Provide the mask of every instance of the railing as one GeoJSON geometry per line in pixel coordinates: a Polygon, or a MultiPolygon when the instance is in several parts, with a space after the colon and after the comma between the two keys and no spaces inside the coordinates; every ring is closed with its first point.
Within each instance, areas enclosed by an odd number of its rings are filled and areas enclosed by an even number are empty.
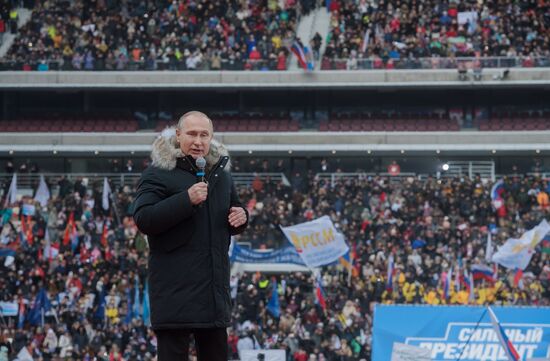
{"type": "Polygon", "coordinates": [[[537,67],[550,67],[550,57],[531,57],[468,57],[446,58],[436,57],[409,59],[411,58],[399,59],[366,59],[362,58],[348,64],[348,59],[333,59],[323,58],[321,69],[324,70],[380,70],[403,69],[456,69],[460,68],[465,69],[488,68],[515,68],[522,67],[526,68],[537,67]]]}
{"type": "Polygon", "coordinates": [[[495,181],[495,165],[493,161],[448,161],[447,164],[449,168],[445,171],[441,172],[441,177],[446,178],[450,178],[467,176],[472,180],[478,173],[482,179],[487,179],[493,182],[495,181]]]}
{"type": "Polygon", "coordinates": [[[232,173],[233,181],[237,187],[242,186],[250,187],[253,181],[257,178],[264,182],[278,183],[282,183],[286,186],[290,186],[290,183],[284,173],[232,173]]]}
{"type": "Polygon", "coordinates": [[[51,59],[39,61],[34,60],[29,62],[5,60],[0,60],[0,71],[26,70],[27,71],[72,71],[76,70],[81,71],[137,71],[141,70],[146,71],[198,71],[209,70],[216,71],[220,70],[229,71],[258,70],[277,70],[277,59],[268,59],[255,60],[247,59],[239,59],[231,61],[222,58],[220,62],[221,69],[212,69],[212,64],[211,60],[205,61],[194,69],[188,69],[185,60],[172,60],[167,62],[161,59],[143,60],[138,61],[128,60],[124,62],[118,63],[107,64],[103,62],[94,62],[91,69],[87,69],[83,64],[79,67],[73,66],[72,62],[58,59],[51,59]]]}
{"type": "MultiPolygon", "coordinates": [[[[63,177],[73,183],[80,178],[88,188],[95,184],[102,186],[104,177],[107,177],[110,181],[112,186],[119,187],[129,186],[132,187],[136,186],[142,173],[17,173],[17,185],[18,189],[22,190],[36,189],[39,183],[41,174],[45,177],[51,186],[56,189],[59,182],[63,177]]],[[[258,178],[264,182],[281,183],[287,186],[291,186],[287,178],[283,173],[231,173],[236,187],[247,187],[251,186],[253,181],[258,178]]],[[[0,173],[0,184],[3,183],[9,185],[14,174],[4,173],[0,173]]],[[[23,190],[23,195],[29,193],[23,190]]]]}
{"type": "Polygon", "coordinates": [[[360,173],[356,172],[340,172],[338,173],[317,173],[315,177],[318,180],[324,180],[330,182],[332,189],[336,186],[338,182],[349,180],[357,180],[362,181],[366,180],[370,177],[380,176],[388,179],[392,183],[398,183],[403,181],[404,179],[412,177],[417,177],[420,179],[426,178],[428,175],[408,172],[409,173],[401,173],[397,175],[392,175],[388,173],[382,173],[364,172],[360,173]]]}
{"type": "MultiPolygon", "coordinates": [[[[333,59],[323,58],[321,64],[321,70],[380,70],[403,69],[456,69],[460,67],[467,69],[486,68],[515,68],[550,67],[550,57],[469,57],[447,58],[436,57],[426,58],[382,59],[368,59],[362,58],[348,64],[348,59],[333,59]]],[[[123,62],[109,64],[95,61],[92,69],[86,69],[83,63],[80,68],[75,68],[71,62],[58,59],[47,59],[49,60],[25,62],[20,61],[0,60],[0,70],[40,70],[44,71],[53,70],[82,70],[101,71],[105,70],[128,71],[144,70],[149,71],[171,71],[218,70],[231,71],[254,70],[277,70],[277,59],[261,59],[257,60],[241,59],[230,61],[226,59],[221,59],[221,69],[212,69],[210,60],[204,62],[195,69],[189,70],[186,65],[185,60],[171,60],[167,62],[161,59],[155,59],[139,61],[128,60],[123,62]]]]}

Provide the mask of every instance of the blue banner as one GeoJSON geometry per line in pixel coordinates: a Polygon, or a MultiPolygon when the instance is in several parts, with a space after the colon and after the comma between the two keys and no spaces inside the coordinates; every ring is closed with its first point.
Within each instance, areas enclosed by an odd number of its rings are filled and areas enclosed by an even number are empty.
{"type": "MultiPolygon", "coordinates": [[[[373,341],[373,354],[372,361],[391,361],[394,343],[402,343],[431,350],[432,361],[495,361],[506,360],[505,354],[492,327],[490,318],[486,307],[464,306],[418,306],[396,305],[376,305],[374,312],[373,341]]],[[[522,359],[550,357],[550,307],[492,307],[501,325],[522,359]]]]}
{"type": "Polygon", "coordinates": [[[230,258],[231,262],[252,263],[287,263],[299,265],[305,265],[297,251],[292,245],[278,250],[268,251],[262,251],[252,250],[240,247],[239,245],[235,243],[230,258]]]}

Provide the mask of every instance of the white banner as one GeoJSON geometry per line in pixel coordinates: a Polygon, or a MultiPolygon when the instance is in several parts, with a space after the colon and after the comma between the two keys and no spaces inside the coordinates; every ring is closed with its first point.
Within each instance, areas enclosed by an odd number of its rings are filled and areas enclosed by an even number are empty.
{"type": "Polygon", "coordinates": [[[294,246],[306,265],[311,268],[318,267],[332,263],[348,252],[349,248],[345,242],[344,237],[340,232],[339,234],[328,216],[324,216],[315,220],[288,227],[280,227],[287,238],[294,246]]]}
{"type": "Polygon", "coordinates": [[[474,23],[476,22],[478,18],[478,14],[474,11],[469,11],[471,12],[459,12],[457,15],[457,20],[459,25],[463,25],[467,23],[467,22],[474,23]]]}
{"type": "Polygon", "coordinates": [[[19,308],[17,303],[15,302],[0,302],[0,316],[15,316],[18,314],[19,308]]]}
{"type": "Polygon", "coordinates": [[[498,251],[493,255],[492,260],[497,263],[507,268],[512,269],[519,268],[523,270],[526,268],[530,261],[537,245],[550,231],[550,226],[546,220],[542,220],[537,226],[523,234],[520,239],[509,238],[505,244],[498,248],[498,251]]]}

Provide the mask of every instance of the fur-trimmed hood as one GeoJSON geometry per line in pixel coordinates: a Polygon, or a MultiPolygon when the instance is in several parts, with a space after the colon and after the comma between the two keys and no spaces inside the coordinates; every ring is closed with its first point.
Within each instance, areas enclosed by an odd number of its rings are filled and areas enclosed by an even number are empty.
{"type": "MultiPolygon", "coordinates": [[[[152,166],[167,170],[171,170],[175,168],[177,159],[185,156],[181,150],[177,142],[176,133],[176,127],[166,127],[155,140],[152,146],[153,148],[151,154],[152,166]]],[[[207,170],[217,163],[222,156],[229,156],[228,150],[223,144],[216,140],[212,139],[209,152],[205,157],[207,164],[207,170]]],[[[228,163],[224,170],[230,170],[230,161],[228,163]]]]}

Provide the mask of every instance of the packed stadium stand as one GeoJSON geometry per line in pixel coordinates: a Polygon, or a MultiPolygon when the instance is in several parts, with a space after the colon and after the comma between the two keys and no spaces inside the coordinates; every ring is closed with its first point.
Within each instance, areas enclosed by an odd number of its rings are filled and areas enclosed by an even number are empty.
{"type": "Polygon", "coordinates": [[[5,57],[1,61],[4,69],[23,70],[235,70],[286,70],[287,48],[281,43],[288,38],[293,38],[297,20],[296,5],[286,5],[281,8],[276,1],[252,3],[248,5],[237,1],[198,2],[194,3],[163,1],[143,3],[139,1],[117,2],[98,2],[93,6],[81,1],[68,2],[58,0],[45,3],[36,2],[31,21],[19,31],[19,35],[5,57]]]}
{"type": "MultiPolygon", "coordinates": [[[[3,70],[286,70],[299,21],[313,9],[320,9],[314,1],[273,1],[245,3],[236,1],[199,2],[195,3],[160,1],[143,4],[139,1],[117,2],[99,2],[89,7],[79,1],[69,2],[59,1],[35,2],[31,21],[22,27],[9,51],[0,61],[3,70]]],[[[332,1],[320,8],[330,13],[326,39],[317,32],[299,43],[319,61],[317,53],[325,49],[320,61],[322,70],[393,69],[475,68],[546,67],[550,65],[547,5],[542,2],[511,2],[463,3],[430,1],[405,1],[398,4],[362,1],[332,1]]],[[[9,9],[3,11],[3,23],[14,23],[9,18],[9,9]]]]}
{"type": "MultiPolygon", "coordinates": [[[[273,277],[262,274],[236,274],[231,281],[232,295],[235,305],[228,347],[233,358],[252,342],[265,349],[284,348],[292,360],[344,360],[371,359],[372,303],[429,304],[459,304],[548,305],[550,272],[547,255],[550,245],[547,241],[538,247],[520,283],[514,282],[513,271],[499,268],[496,281],[475,280],[475,299],[469,301],[469,294],[464,284],[453,284],[448,298],[443,295],[443,274],[453,267],[464,269],[484,262],[487,236],[490,231],[496,245],[531,228],[550,214],[549,182],[539,177],[517,174],[506,177],[503,196],[506,205],[496,214],[492,209],[490,192],[493,185],[478,178],[413,180],[406,182],[389,182],[386,177],[344,178],[334,184],[307,173],[294,175],[290,184],[257,181],[238,190],[251,215],[250,229],[236,240],[262,248],[278,247],[285,242],[279,227],[310,220],[327,213],[349,242],[354,255],[353,268],[324,267],[322,275],[326,306],[315,301],[313,276],[305,272],[276,275],[279,287],[272,292],[273,277]],[[266,308],[273,292],[277,292],[282,311],[280,318],[273,317],[266,308]],[[390,253],[396,258],[393,282],[388,284],[387,271],[390,253]]],[[[9,345],[9,355],[27,345],[33,355],[45,360],[68,357],[80,359],[152,360],[155,354],[155,335],[145,324],[148,310],[143,300],[148,250],[144,236],[137,229],[131,217],[134,186],[130,184],[115,186],[110,210],[102,208],[102,181],[88,183],[81,178],[63,178],[50,185],[54,195],[42,206],[27,196],[3,209],[2,250],[13,257],[1,269],[0,300],[18,304],[24,317],[5,317],[0,345],[9,345]],[[45,327],[40,326],[42,317],[32,305],[42,289],[48,292],[45,327]]]]}
{"type": "Polygon", "coordinates": [[[280,228],[328,216],[350,247],[348,261],[314,270],[251,271],[234,261],[230,283],[233,311],[228,343],[230,359],[238,360],[244,350],[286,350],[286,361],[371,361],[375,305],[550,306],[550,234],[530,251],[533,257],[522,273],[491,263],[487,253],[550,218],[550,109],[548,105],[550,77],[550,21],[548,1],[346,0],[253,0],[144,1],[87,0],[9,1],[0,4],[0,211],[0,361],[15,359],[22,349],[34,360],[156,361],[157,339],[149,324],[148,283],[148,240],[133,223],[133,203],[140,174],[150,165],[150,145],[164,128],[175,125],[180,115],[195,108],[211,116],[216,137],[230,150],[234,183],[250,215],[249,228],[232,242],[250,251],[271,252],[291,245],[280,228]],[[300,46],[309,47],[317,64],[311,72],[291,71],[300,22],[309,15],[309,37],[302,37],[300,46]],[[492,269],[490,276],[463,281],[474,265],[492,269]],[[329,23],[319,24],[318,11],[328,12],[329,23]],[[14,185],[19,186],[16,199],[11,198],[14,185]],[[273,315],[276,302],[281,314],[273,315]]]}

